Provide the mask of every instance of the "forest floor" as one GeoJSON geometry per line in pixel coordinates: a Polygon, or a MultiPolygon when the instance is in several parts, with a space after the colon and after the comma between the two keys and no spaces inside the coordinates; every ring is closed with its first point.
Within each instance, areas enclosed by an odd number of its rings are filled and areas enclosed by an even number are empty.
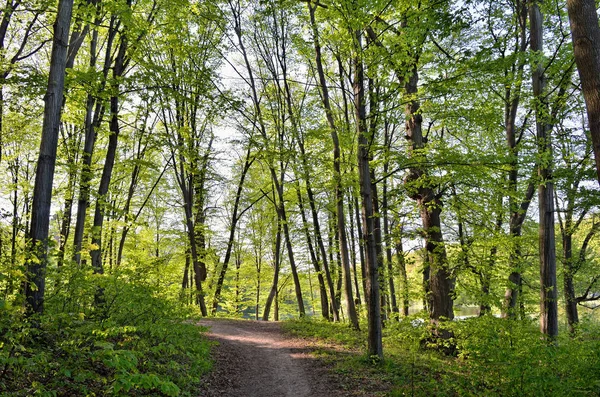
{"type": "Polygon", "coordinates": [[[215,361],[213,371],[204,377],[203,386],[199,395],[203,397],[232,396],[240,397],[245,396],[250,397],[285,396],[294,397],[381,396],[386,395],[390,385],[375,380],[337,371],[335,363],[331,358],[340,355],[361,353],[343,350],[338,346],[315,339],[297,338],[288,335],[282,330],[281,323],[223,319],[203,319],[199,325],[209,327],[208,337],[218,343],[213,347],[212,354],[215,361]],[[325,350],[329,353],[335,349],[337,354],[322,354],[325,350]]]}

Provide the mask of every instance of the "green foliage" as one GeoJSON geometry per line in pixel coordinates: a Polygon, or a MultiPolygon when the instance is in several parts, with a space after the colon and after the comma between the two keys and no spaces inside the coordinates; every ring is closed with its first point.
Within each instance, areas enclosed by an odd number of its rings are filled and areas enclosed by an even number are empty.
{"type": "MultiPolygon", "coordinates": [[[[89,309],[81,312],[58,311],[56,306],[50,305],[47,311],[40,319],[38,328],[23,319],[20,309],[3,304],[0,310],[0,388],[7,396],[52,395],[109,395],[126,396],[151,394],[169,396],[192,395],[202,375],[210,369],[209,350],[210,345],[201,335],[203,329],[186,320],[192,313],[173,300],[160,294],[157,290],[111,276],[103,280],[106,305],[100,312],[89,309]]],[[[84,282],[90,275],[82,277],[84,282]]]]}
{"type": "MultiPolygon", "coordinates": [[[[353,378],[362,377],[361,385],[374,381],[388,384],[394,391],[387,395],[442,396],[539,396],[592,395],[597,392],[600,381],[600,330],[598,323],[587,320],[582,321],[577,338],[562,337],[552,344],[540,337],[537,323],[531,320],[517,321],[487,316],[448,323],[442,326],[454,335],[448,342],[456,346],[458,352],[457,356],[448,356],[440,352],[440,347],[423,342],[431,339],[431,328],[424,317],[417,315],[405,318],[398,322],[388,322],[384,330],[384,342],[385,360],[376,363],[359,353],[351,354],[340,354],[338,350],[324,348],[318,351],[321,357],[334,363],[335,371],[351,382],[353,378]]],[[[362,348],[366,340],[365,331],[356,332],[341,324],[305,320],[284,322],[284,329],[296,336],[308,338],[312,337],[342,346],[352,351],[362,348]]]]}

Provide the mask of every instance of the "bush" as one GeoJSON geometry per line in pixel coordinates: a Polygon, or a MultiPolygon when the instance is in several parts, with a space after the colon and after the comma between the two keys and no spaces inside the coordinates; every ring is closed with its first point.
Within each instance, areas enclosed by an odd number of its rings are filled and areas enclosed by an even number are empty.
{"type": "MultiPolygon", "coordinates": [[[[185,320],[190,318],[192,311],[147,285],[129,283],[121,276],[104,276],[102,283],[102,304],[95,307],[91,303],[94,295],[87,296],[88,304],[82,304],[71,296],[57,295],[47,305],[46,313],[32,325],[22,314],[20,308],[15,309],[4,302],[0,307],[0,390],[4,396],[34,396],[113,395],[119,396],[154,395],[174,396],[194,394],[202,375],[210,369],[209,344],[201,335],[203,329],[185,320]],[[61,312],[62,307],[79,308],[78,312],[61,312]]],[[[64,288],[72,292],[84,290],[98,292],[84,281],[64,288]]]]}

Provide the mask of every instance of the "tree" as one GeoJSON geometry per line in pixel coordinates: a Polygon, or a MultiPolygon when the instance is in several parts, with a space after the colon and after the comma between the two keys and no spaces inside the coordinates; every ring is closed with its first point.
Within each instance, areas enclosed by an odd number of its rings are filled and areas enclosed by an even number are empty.
{"type": "Polygon", "coordinates": [[[73,6],[73,0],[59,0],[58,11],[53,31],[53,42],[47,88],[45,98],[44,115],[39,156],[37,164],[32,206],[32,216],[31,227],[28,238],[31,249],[27,264],[27,279],[25,283],[25,294],[29,313],[42,313],[44,308],[45,282],[49,243],[48,238],[52,189],[56,160],[57,147],[63,100],[68,44],[73,6]]]}
{"type": "Polygon", "coordinates": [[[365,246],[367,288],[366,292],[368,305],[368,352],[370,356],[383,358],[382,335],[381,308],[379,278],[375,233],[373,196],[371,174],[369,162],[370,156],[371,137],[366,125],[366,102],[364,84],[364,76],[362,46],[362,34],[358,31],[353,31],[354,37],[354,56],[353,60],[354,74],[353,90],[354,94],[354,105],[358,144],[358,150],[357,154],[363,225],[362,236],[365,246]]]}
{"type": "Polygon", "coordinates": [[[323,68],[321,51],[321,47],[318,37],[318,31],[315,20],[315,5],[308,3],[315,50],[315,59],[319,80],[319,86],[321,90],[321,97],[331,135],[333,146],[333,157],[335,201],[336,206],[337,231],[339,238],[339,246],[342,263],[344,289],[348,319],[349,319],[355,329],[359,329],[358,318],[352,292],[352,279],[345,221],[344,200],[344,194],[342,186],[342,179],[340,163],[341,159],[340,144],[331,106],[329,96],[329,92],[323,68]]]}
{"type": "MultiPolygon", "coordinates": [[[[97,138],[97,134],[103,119],[106,108],[106,104],[103,97],[113,60],[112,54],[116,36],[118,32],[118,19],[113,14],[110,19],[106,40],[106,45],[101,78],[97,85],[97,91],[88,89],[85,106],[84,127],[85,134],[82,153],[80,159],[79,191],[77,205],[77,214],[73,240],[73,261],[80,266],[84,239],[86,218],[90,200],[91,181],[93,176],[92,167],[92,161],[97,138]]],[[[94,28],[91,33],[89,68],[94,71],[96,70],[99,48],[98,50],[99,32],[97,27],[102,21],[100,2],[98,1],[95,8],[94,28]]]]}
{"type": "Polygon", "coordinates": [[[600,184],[600,27],[595,0],[567,0],[567,7],[570,23],[574,54],[585,100],[590,131],[598,176],[598,180],[600,184]]]}
{"type": "MultiPolygon", "coordinates": [[[[546,120],[548,109],[544,102],[545,79],[542,61],[537,61],[532,74],[533,95],[535,100],[536,126],[536,135],[538,142],[538,150],[540,158],[538,171],[539,231],[540,273],[540,288],[541,292],[540,307],[540,326],[541,332],[551,338],[555,338],[558,334],[557,282],[556,277],[556,264],[554,208],[554,186],[552,180],[552,149],[549,124],[546,120]]],[[[539,54],[543,52],[543,34],[542,15],[537,0],[529,2],[529,12],[531,36],[531,50],[539,54]]]]}

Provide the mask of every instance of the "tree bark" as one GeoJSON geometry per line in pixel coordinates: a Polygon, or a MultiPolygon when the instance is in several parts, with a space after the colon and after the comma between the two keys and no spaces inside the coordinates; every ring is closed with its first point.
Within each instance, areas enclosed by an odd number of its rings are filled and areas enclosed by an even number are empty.
{"type": "Polygon", "coordinates": [[[40,150],[37,164],[31,216],[31,227],[29,235],[31,251],[27,263],[27,277],[25,283],[25,292],[28,314],[42,313],[44,308],[45,283],[48,249],[48,241],[52,188],[54,177],[59,130],[63,100],[65,75],[69,35],[73,5],[73,0],[59,0],[57,17],[54,26],[50,70],[47,89],[44,99],[45,103],[40,150]]]}
{"type": "Polygon", "coordinates": [[[368,355],[383,358],[381,313],[380,298],[379,278],[375,232],[372,185],[369,160],[370,156],[369,149],[371,144],[366,126],[366,119],[363,60],[361,56],[362,52],[362,39],[360,31],[355,31],[355,38],[354,73],[354,80],[353,84],[357,134],[358,138],[358,148],[357,159],[359,174],[359,181],[362,205],[363,239],[365,245],[367,297],[368,307],[368,355]]]}
{"type": "Polygon", "coordinates": [[[336,206],[337,229],[343,274],[343,283],[347,314],[348,318],[354,329],[359,329],[358,318],[353,298],[351,272],[345,221],[341,168],[340,163],[341,152],[338,134],[334,119],[329,97],[329,92],[322,63],[322,58],[321,49],[315,17],[315,11],[316,5],[313,6],[309,1],[308,6],[313,34],[313,38],[315,50],[315,60],[317,68],[322,102],[325,112],[333,144],[334,194],[336,206]]]}
{"type": "MultiPolygon", "coordinates": [[[[540,331],[550,338],[555,338],[558,334],[558,319],[556,265],[554,208],[554,190],[552,170],[552,158],[551,129],[548,124],[548,105],[544,99],[545,83],[544,68],[540,60],[533,71],[532,77],[533,91],[535,102],[536,124],[539,157],[540,157],[538,169],[539,234],[540,272],[540,286],[541,290],[540,303],[540,331]]],[[[539,7],[538,0],[530,0],[529,10],[531,37],[531,50],[539,54],[543,54],[543,19],[539,7]]]]}
{"type": "Polygon", "coordinates": [[[567,9],[569,17],[575,59],[581,83],[586,106],[596,165],[598,181],[600,184],[600,29],[598,15],[596,9],[596,2],[592,0],[567,0],[567,9]]]}
{"type": "MultiPolygon", "coordinates": [[[[384,177],[382,191],[383,233],[385,241],[385,249],[387,268],[387,276],[389,292],[389,299],[391,306],[391,314],[398,317],[399,313],[399,310],[397,302],[394,278],[394,272],[392,256],[392,238],[390,228],[388,196],[388,177],[387,177],[389,170],[389,156],[386,152],[383,170],[384,177]]],[[[389,126],[386,121],[384,140],[384,146],[386,151],[390,151],[391,139],[391,133],[389,130],[389,126]]]]}
{"type": "MultiPolygon", "coordinates": [[[[516,317],[517,313],[516,309],[519,298],[519,292],[521,288],[521,274],[522,258],[519,238],[521,234],[522,226],[531,200],[535,191],[534,183],[530,182],[523,201],[519,204],[518,200],[519,144],[523,131],[517,131],[516,122],[520,100],[523,72],[526,61],[524,57],[513,65],[511,71],[506,71],[516,73],[515,84],[507,87],[505,91],[505,129],[510,167],[508,174],[509,202],[510,217],[509,230],[512,245],[509,257],[509,264],[511,268],[511,272],[508,278],[508,286],[505,292],[503,308],[503,317],[516,317]]],[[[527,5],[525,0],[519,0],[516,4],[516,16],[519,26],[518,42],[517,47],[519,54],[525,53],[528,45],[527,36],[527,5]]]]}
{"type": "Polygon", "coordinates": [[[563,276],[564,280],[565,310],[570,333],[573,334],[575,332],[575,328],[579,321],[577,303],[573,281],[573,278],[575,271],[573,264],[572,245],[572,235],[570,232],[570,227],[569,222],[566,222],[565,227],[565,233],[563,237],[564,274],[563,276]]]}
{"type": "MultiPolygon", "coordinates": [[[[443,318],[450,320],[454,319],[453,304],[453,298],[454,280],[448,267],[446,252],[441,229],[441,222],[442,202],[440,197],[426,181],[428,177],[426,169],[415,167],[410,170],[406,181],[411,198],[415,199],[420,209],[426,248],[427,262],[429,266],[430,316],[433,321],[438,321],[443,318]],[[409,185],[418,180],[424,181],[415,187],[409,185]]],[[[422,134],[422,117],[419,110],[421,106],[415,96],[417,92],[418,74],[415,62],[412,73],[405,85],[405,91],[412,99],[406,106],[407,120],[406,124],[407,136],[411,143],[408,154],[417,161],[422,155],[419,151],[423,149],[425,143],[422,134]]]]}
{"type": "MultiPolygon", "coordinates": [[[[353,202],[354,198],[352,194],[348,194],[348,210],[350,225],[349,224],[350,240],[350,248],[352,267],[354,286],[356,293],[356,299],[357,305],[361,305],[361,295],[358,281],[357,260],[357,256],[355,232],[354,213],[353,202]]],[[[360,255],[363,260],[362,249],[360,255]]]]}
{"type": "Polygon", "coordinates": [[[109,125],[109,129],[110,133],[108,146],[97,196],[92,233],[92,243],[96,248],[92,249],[90,253],[92,263],[92,267],[95,273],[103,274],[104,270],[101,256],[102,246],[102,233],[105,215],[108,205],[107,196],[112,176],[120,131],[119,116],[119,105],[120,85],[118,81],[124,73],[128,43],[127,36],[123,35],[118,49],[113,68],[113,80],[114,78],[113,94],[110,99],[110,109],[111,117],[109,125]]]}
{"type": "MultiPolygon", "coordinates": [[[[81,262],[81,253],[83,246],[85,222],[89,205],[90,191],[90,185],[93,175],[91,164],[97,136],[97,131],[101,124],[105,110],[105,106],[104,101],[97,98],[91,93],[88,93],[86,103],[84,147],[81,159],[79,190],[76,221],[73,239],[73,261],[79,266],[81,262]]],[[[103,69],[103,78],[100,84],[97,94],[102,93],[105,88],[109,71],[112,64],[112,49],[117,31],[116,26],[116,17],[112,16],[107,37],[105,57],[103,69]]],[[[91,69],[95,69],[97,57],[98,30],[94,28],[90,45],[90,60],[89,65],[91,69]]],[[[100,20],[98,16],[95,21],[96,25],[100,25],[100,20]]]]}

